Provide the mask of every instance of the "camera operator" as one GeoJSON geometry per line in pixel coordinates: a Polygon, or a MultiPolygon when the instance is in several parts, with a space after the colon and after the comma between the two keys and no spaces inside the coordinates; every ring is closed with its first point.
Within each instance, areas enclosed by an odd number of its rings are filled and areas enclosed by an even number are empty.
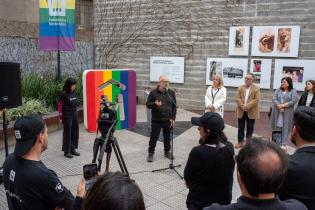
{"type": "Polygon", "coordinates": [[[232,143],[228,142],[223,130],[225,126],[222,118],[218,113],[212,112],[207,112],[201,117],[195,117],[191,118],[191,123],[198,126],[200,137],[199,141],[200,145],[193,148],[190,153],[184,172],[184,178],[189,191],[187,198],[186,205],[189,210],[199,210],[213,203],[228,204],[231,202],[232,196],[233,174],[235,165],[234,158],[234,149],[232,143]]]}
{"type": "Polygon", "coordinates": [[[147,162],[153,162],[153,157],[155,150],[156,145],[161,129],[163,129],[164,143],[164,156],[170,159],[173,158],[170,152],[171,147],[170,142],[170,135],[171,129],[174,125],[176,116],[176,97],[174,92],[168,88],[169,84],[169,79],[163,75],[159,77],[159,84],[156,89],[152,90],[149,95],[146,104],[147,108],[151,109],[152,114],[151,125],[151,132],[149,144],[147,162]]]}
{"type": "Polygon", "coordinates": [[[3,167],[4,171],[3,180],[9,208],[11,210],[23,210],[27,209],[38,210],[55,210],[63,208],[67,210],[72,208],[81,206],[82,200],[85,196],[85,181],[82,179],[78,186],[76,199],[74,198],[70,191],[65,187],[63,185],[54,171],[47,168],[40,159],[43,152],[47,149],[48,143],[48,139],[47,128],[41,116],[37,115],[32,115],[19,118],[14,125],[14,131],[16,142],[14,153],[9,155],[6,159],[3,167]]]}

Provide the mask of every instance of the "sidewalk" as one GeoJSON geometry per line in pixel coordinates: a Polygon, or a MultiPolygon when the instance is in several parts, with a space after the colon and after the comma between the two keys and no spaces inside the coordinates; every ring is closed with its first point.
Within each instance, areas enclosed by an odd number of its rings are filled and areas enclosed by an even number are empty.
{"type": "MultiPolygon", "coordinates": [[[[144,194],[146,209],[149,210],[186,209],[185,201],[188,191],[183,180],[172,170],[168,170],[159,172],[151,173],[152,170],[168,167],[170,162],[168,159],[164,158],[163,149],[163,144],[158,142],[155,155],[155,160],[152,164],[146,162],[148,142],[150,138],[128,130],[115,131],[116,136],[131,178],[135,180],[144,194]]],[[[88,133],[81,123],[80,128],[80,141],[78,150],[82,155],[71,159],[66,159],[61,151],[61,146],[62,130],[57,131],[49,134],[49,143],[47,151],[43,152],[42,160],[48,167],[56,171],[64,185],[68,188],[75,194],[77,185],[82,176],[82,165],[92,162],[92,150],[95,133],[88,133]]],[[[180,135],[174,139],[174,157],[175,155],[174,165],[181,164],[181,168],[176,168],[181,175],[187,162],[188,155],[191,149],[198,144],[199,134],[196,127],[191,127],[180,135]]],[[[177,111],[177,122],[184,121],[190,121],[191,116],[200,116],[197,114],[180,109],[177,111]]],[[[225,132],[229,139],[234,145],[237,141],[237,129],[226,124],[225,132]]],[[[146,122],[146,111],[145,106],[141,105],[137,107],[137,122],[146,122]]],[[[7,209],[7,203],[3,185],[0,185],[0,209],[7,209]]],[[[234,173],[233,196],[233,202],[240,196],[240,190],[237,183],[235,174],[234,173]]],[[[120,170],[114,153],[113,152],[110,164],[110,170],[115,171],[120,170]]],[[[4,158],[4,151],[1,151],[0,163],[4,158]]],[[[105,157],[101,168],[105,169],[105,157]]],[[[10,152],[14,148],[10,147],[10,152]]]]}

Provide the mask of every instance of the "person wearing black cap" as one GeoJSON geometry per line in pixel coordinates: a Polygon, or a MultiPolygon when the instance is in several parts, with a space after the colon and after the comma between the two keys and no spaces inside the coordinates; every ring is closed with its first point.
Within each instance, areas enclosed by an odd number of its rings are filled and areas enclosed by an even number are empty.
{"type": "Polygon", "coordinates": [[[200,137],[199,141],[200,145],[193,148],[190,153],[184,172],[184,178],[189,191],[187,198],[186,205],[189,210],[199,210],[213,203],[228,204],[231,202],[232,196],[233,174],[235,166],[234,157],[234,149],[232,144],[226,140],[228,139],[223,132],[225,126],[222,117],[217,113],[211,112],[207,112],[201,118],[195,117],[191,118],[191,124],[198,126],[200,137]]]}
{"type": "Polygon", "coordinates": [[[78,105],[76,93],[76,80],[72,78],[68,78],[65,82],[58,104],[59,119],[59,123],[63,122],[63,127],[64,129],[63,134],[63,138],[62,151],[64,151],[64,156],[72,159],[73,155],[78,156],[81,154],[75,150],[78,148],[79,134],[79,126],[77,112],[77,105],[78,105]]]}
{"type": "Polygon", "coordinates": [[[315,184],[314,180],[315,174],[315,108],[313,107],[300,106],[296,110],[293,117],[293,126],[291,134],[291,141],[297,148],[294,154],[290,155],[289,162],[288,173],[284,182],[282,186],[279,191],[280,199],[284,200],[289,198],[293,198],[298,200],[306,205],[308,209],[313,210],[315,209],[315,184]]]}
{"type": "Polygon", "coordinates": [[[6,159],[3,168],[4,173],[3,180],[9,208],[11,210],[24,210],[28,209],[37,210],[53,210],[63,208],[67,210],[82,205],[82,200],[85,196],[85,184],[83,178],[78,186],[76,200],[71,193],[60,181],[54,171],[47,168],[40,159],[42,152],[46,150],[48,145],[48,139],[47,128],[41,116],[37,115],[30,115],[17,120],[14,125],[14,134],[16,139],[16,143],[14,153],[9,155],[6,159]]]}

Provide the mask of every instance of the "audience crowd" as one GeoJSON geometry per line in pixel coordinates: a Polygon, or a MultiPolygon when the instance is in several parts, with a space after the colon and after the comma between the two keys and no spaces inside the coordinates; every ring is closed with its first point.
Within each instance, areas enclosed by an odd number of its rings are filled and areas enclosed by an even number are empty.
{"type": "MultiPolygon", "coordinates": [[[[305,90],[299,100],[291,78],[287,77],[282,78],[280,88],[275,91],[272,101],[272,109],[269,123],[272,130],[281,133],[281,143],[253,136],[255,120],[259,118],[259,109],[260,91],[259,87],[253,84],[256,75],[248,74],[245,78],[245,84],[238,88],[235,98],[237,106],[238,130],[236,149],[240,149],[236,157],[233,146],[224,133],[223,109],[226,98],[226,92],[220,75],[213,75],[213,85],[208,88],[205,98],[205,113],[200,117],[191,117],[191,123],[199,128],[199,144],[191,150],[184,171],[184,180],[189,191],[186,202],[187,208],[191,210],[264,210],[268,209],[277,210],[315,210],[315,117],[314,80],[307,80],[305,90]],[[233,176],[235,165],[238,184],[242,193],[235,203],[231,204],[232,197],[233,176]],[[290,144],[296,145],[296,150],[291,156],[286,153],[286,147],[290,144]]],[[[3,169],[4,173],[3,179],[9,210],[43,209],[52,210],[144,210],[145,206],[142,193],[137,184],[126,175],[119,172],[108,172],[97,176],[92,187],[86,191],[84,178],[78,184],[76,197],[63,185],[54,171],[46,167],[41,160],[42,153],[47,149],[48,143],[47,127],[40,115],[30,115],[18,119],[14,125],[14,133],[16,141],[15,151],[6,158],[3,169]]],[[[159,127],[158,132],[163,128],[167,130],[174,125],[176,110],[176,100],[174,95],[166,98],[170,109],[175,108],[175,114],[170,111],[165,121],[169,127],[159,127]]],[[[164,85],[158,94],[163,95],[173,94],[168,88],[168,77],[161,77],[160,85],[164,85]]],[[[152,134],[150,142],[148,162],[152,162],[156,139],[152,134]]],[[[154,98],[151,103],[154,113],[164,103],[154,98]]],[[[169,140],[164,149],[166,156],[171,159],[169,140]]],[[[75,152],[75,147],[66,151],[65,155],[75,152]]]]}

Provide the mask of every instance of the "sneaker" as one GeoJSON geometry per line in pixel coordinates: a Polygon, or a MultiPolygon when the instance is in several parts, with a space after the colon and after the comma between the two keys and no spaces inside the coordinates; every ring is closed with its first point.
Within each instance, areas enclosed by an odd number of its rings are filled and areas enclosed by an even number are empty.
{"type": "Polygon", "coordinates": [[[147,158],[147,162],[153,162],[154,158],[153,159],[153,154],[149,153],[147,158]]]}
{"type": "Polygon", "coordinates": [[[172,154],[169,152],[165,152],[164,154],[164,158],[165,157],[171,160],[174,159],[174,155],[173,157],[172,154]]]}

